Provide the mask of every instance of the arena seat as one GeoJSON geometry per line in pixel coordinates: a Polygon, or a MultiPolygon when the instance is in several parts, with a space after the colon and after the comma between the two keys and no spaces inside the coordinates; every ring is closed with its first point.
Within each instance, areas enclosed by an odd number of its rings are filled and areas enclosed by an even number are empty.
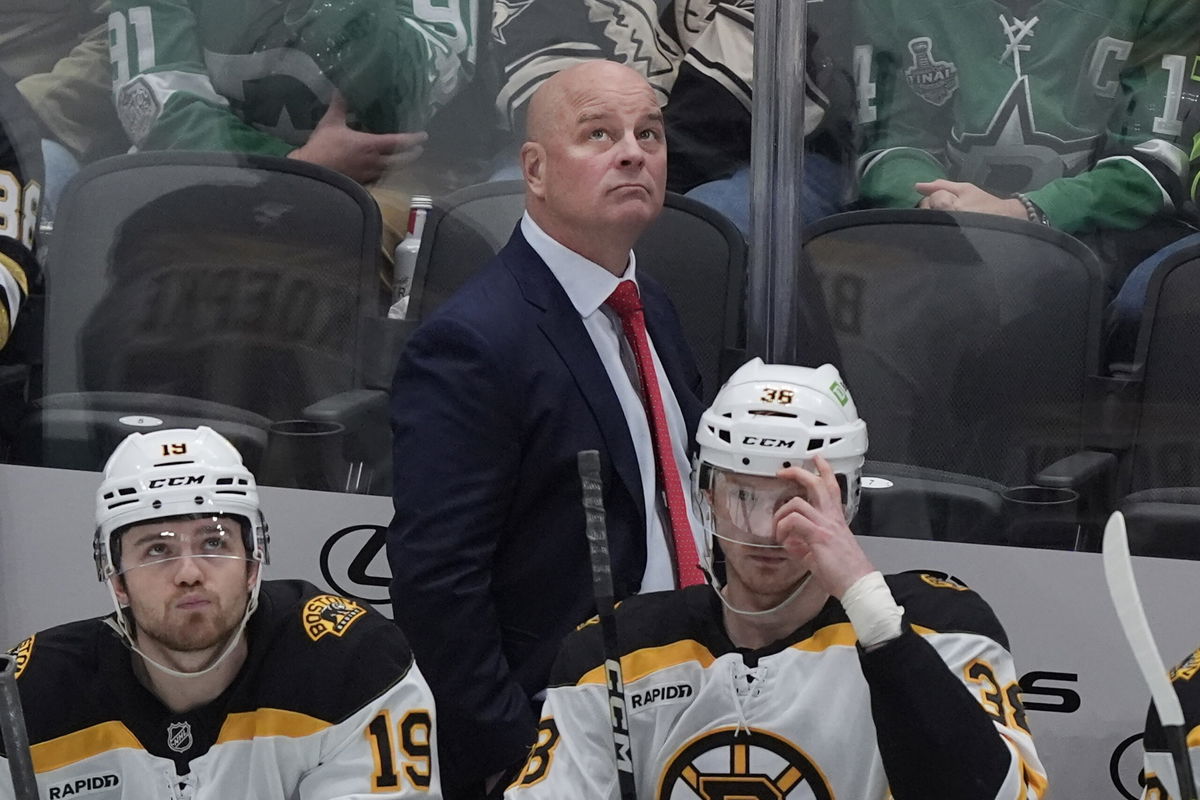
{"type": "MultiPolygon", "coordinates": [[[[266,447],[271,422],[306,417],[309,406],[363,388],[369,321],[383,313],[379,212],[369,194],[355,182],[329,170],[292,159],[202,152],[156,152],[109,158],[83,169],[67,187],[56,221],[57,235],[47,264],[44,393],[20,425],[16,454],[23,463],[98,470],[113,446],[138,426],[208,424],[230,437],[256,470],[266,447]]],[[[344,454],[350,462],[378,460],[380,432],[348,430],[344,454]]],[[[376,391],[373,402],[386,433],[386,392],[376,391]]]]}
{"type": "MultiPolygon", "coordinates": [[[[897,475],[910,490],[926,496],[906,503],[912,509],[928,508],[940,490],[946,493],[937,503],[974,504],[981,519],[990,517],[996,505],[974,492],[961,493],[961,487],[983,481],[998,489],[1032,484],[1060,458],[1082,451],[1088,445],[1097,402],[1096,376],[1100,375],[1100,328],[1103,286],[1098,259],[1073,237],[1043,226],[997,216],[909,209],[851,211],[821,220],[806,228],[804,250],[819,280],[842,358],[843,376],[870,431],[872,458],[928,472],[929,480],[913,474],[897,475]]],[[[1086,488],[1057,473],[1053,486],[1083,492],[1082,512],[1092,520],[1110,500],[1103,491],[1112,456],[1099,455],[1082,470],[1090,480],[1086,488]]],[[[933,538],[961,539],[954,530],[933,531],[933,538]]],[[[928,527],[928,520],[912,517],[910,526],[928,527]]],[[[970,518],[962,508],[944,517],[970,518]]]]}
{"type": "MultiPolygon", "coordinates": [[[[639,266],[665,286],[678,311],[704,380],[707,401],[712,398],[726,376],[745,360],[743,307],[746,255],[746,242],[733,223],[705,205],[673,193],[667,193],[664,210],[634,247],[639,266]]],[[[430,313],[505,244],[524,211],[524,185],[520,180],[482,184],[464,188],[437,202],[426,223],[413,281],[410,315],[422,318],[430,313]]]]}
{"type": "Polygon", "coordinates": [[[1200,558],[1200,465],[1200,372],[1195,365],[1200,346],[1200,244],[1175,254],[1159,266],[1149,283],[1130,376],[1134,386],[1133,399],[1126,407],[1131,416],[1132,442],[1120,474],[1120,487],[1125,494],[1120,504],[1128,518],[1131,551],[1135,554],[1200,558]]]}

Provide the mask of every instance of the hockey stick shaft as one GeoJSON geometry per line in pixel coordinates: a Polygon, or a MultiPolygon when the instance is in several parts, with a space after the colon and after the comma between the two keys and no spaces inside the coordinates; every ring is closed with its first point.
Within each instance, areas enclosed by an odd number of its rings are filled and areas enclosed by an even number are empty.
{"type": "Polygon", "coordinates": [[[614,610],[614,597],[598,451],[588,450],[578,452],[578,466],[581,482],[594,595],[603,641],[613,743],[620,790],[621,800],[636,800],[636,793],[630,737],[614,610]]]}
{"type": "Polygon", "coordinates": [[[15,656],[0,653],[0,735],[2,739],[15,794],[17,800],[39,800],[38,790],[16,679],[17,662],[15,656]]]}
{"type": "Polygon", "coordinates": [[[1197,794],[1186,741],[1186,728],[1180,701],[1172,685],[1149,625],[1133,572],[1124,517],[1118,510],[1110,516],[1105,528],[1103,540],[1103,564],[1111,598],[1123,631],[1151,694],[1174,763],[1180,800],[1197,800],[1197,794]]]}

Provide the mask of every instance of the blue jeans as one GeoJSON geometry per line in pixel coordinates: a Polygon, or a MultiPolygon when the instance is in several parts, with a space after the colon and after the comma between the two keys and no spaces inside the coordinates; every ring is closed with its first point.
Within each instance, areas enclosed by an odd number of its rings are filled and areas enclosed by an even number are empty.
{"type": "Polygon", "coordinates": [[[1148,286],[1154,273],[1161,264],[1171,256],[1189,246],[1200,245],[1200,232],[1186,237],[1162,249],[1133,268],[1107,310],[1109,330],[1109,349],[1110,361],[1127,361],[1133,357],[1143,308],[1145,304],[1148,286]]]}
{"type": "Polygon", "coordinates": [[[49,139],[42,139],[42,148],[44,175],[44,186],[41,202],[41,214],[43,218],[52,220],[61,198],[63,188],[70,179],[80,168],[80,164],[71,151],[56,141],[49,139]]]}
{"type": "MultiPolygon", "coordinates": [[[[804,157],[804,170],[800,204],[801,218],[805,224],[841,211],[849,177],[849,169],[815,153],[806,153],[804,157]]],[[[687,192],[686,196],[710,206],[731,220],[746,236],[750,236],[750,204],[751,198],[750,169],[749,165],[738,169],[732,176],[700,185],[687,192]]]]}

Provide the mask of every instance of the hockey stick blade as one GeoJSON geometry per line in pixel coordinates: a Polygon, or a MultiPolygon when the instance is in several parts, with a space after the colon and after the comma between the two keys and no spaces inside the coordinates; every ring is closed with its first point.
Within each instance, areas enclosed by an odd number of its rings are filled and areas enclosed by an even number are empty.
{"type": "Polygon", "coordinates": [[[1175,762],[1180,800],[1198,800],[1187,749],[1182,708],[1158,649],[1148,622],[1133,572],[1124,517],[1119,510],[1109,517],[1103,534],[1102,557],[1109,593],[1125,636],[1151,695],[1175,762]]]}
{"type": "Polygon", "coordinates": [[[593,582],[593,591],[602,635],[611,727],[621,800],[636,800],[636,789],[633,769],[632,752],[614,609],[614,597],[598,451],[587,450],[578,452],[578,468],[580,477],[593,582]]]}
{"type": "Polygon", "coordinates": [[[0,652],[0,738],[2,738],[14,789],[16,800],[39,800],[39,796],[18,689],[16,683],[16,657],[0,652]]]}

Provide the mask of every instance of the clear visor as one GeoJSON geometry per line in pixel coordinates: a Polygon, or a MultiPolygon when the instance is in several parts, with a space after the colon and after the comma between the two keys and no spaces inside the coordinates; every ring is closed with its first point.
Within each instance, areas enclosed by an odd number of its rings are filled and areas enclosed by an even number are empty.
{"type": "Polygon", "coordinates": [[[118,574],[145,567],[162,567],[186,558],[249,562],[253,561],[244,544],[242,523],[235,518],[221,516],[208,518],[163,520],[155,523],[135,524],[120,535],[120,560],[118,574]]]}
{"type": "Polygon", "coordinates": [[[805,490],[801,485],[791,480],[762,476],[754,476],[730,472],[714,467],[708,467],[711,471],[707,488],[701,491],[699,501],[708,508],[713,535],[722,540],[748,546],[775,548],[782,547],[776,542],[775,515],[791,499],[804,496],[805,490]]]}

